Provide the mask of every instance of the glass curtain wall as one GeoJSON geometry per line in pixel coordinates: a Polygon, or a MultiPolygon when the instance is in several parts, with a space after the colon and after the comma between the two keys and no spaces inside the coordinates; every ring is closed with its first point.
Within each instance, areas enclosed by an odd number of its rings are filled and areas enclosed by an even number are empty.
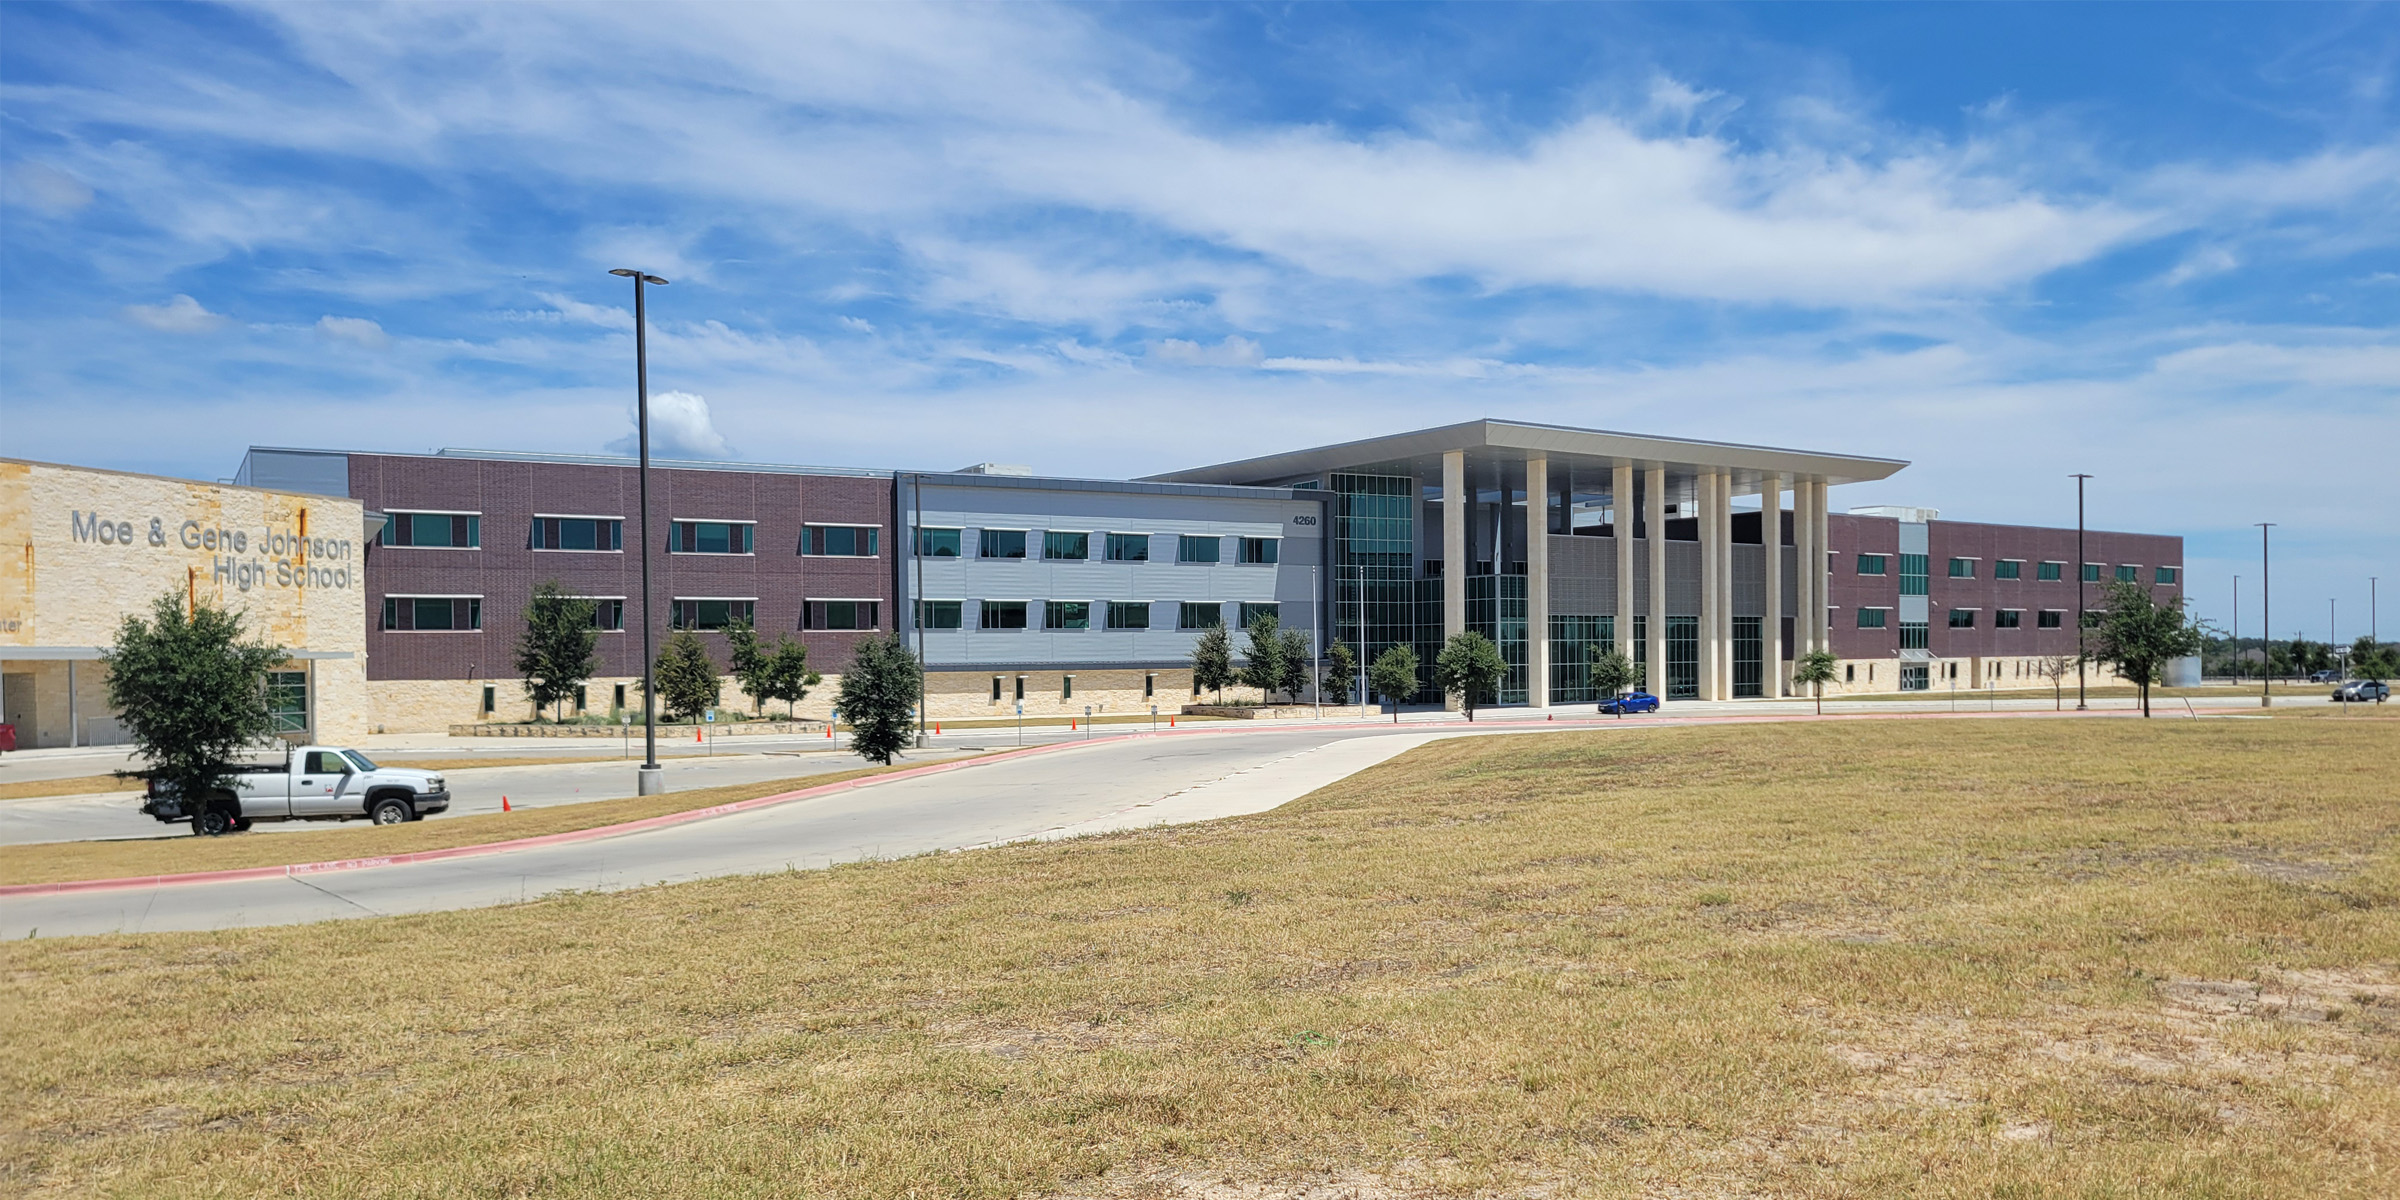
{"type": "MultiPolygon", "coordinates": [[[[1410,645],[1420,657],[1423,679],[1431,675],[1421,618],[1422,602],[1415,557],[1414,498],[1418,486],[1412,477],[1335,473],[1327,480],[1339,498],[1334,519],[1334,631],[1337,639],[1363,655],[1360,673],[1392,645],[1410,645]]],[[[1437,606],[1433,629],[1440,629],[1437,606]]],[[[1438,607],[1438,583],[1433,600],[1438,607]]]]}
{"type": "Polygon", "coordinates": [[[1698,618],[1694,616],[1670,616],[1666,617],[1666,699],[1696,699],[1698,695],[1698,618]]]}
{"type": "Polygon", "coordinates": [[[1552,649],[1551,678],[1551,698],[1554,703],[1596,702],[1600,697],[1590,681],[1590,660],[1596,646],[1599,654],[1606,654],[1613,647],[1615,618],[1611,616],[1580,616],[1552,615],[1550,637],[1552,649]]]}
{"type": "Polygon", "coordinates": [[[1528,664],[1529,660],[1527,578],[1523,575],[1478,575],[1466,580],[1467,606],[1466,629],[1492,639],[1509,668],[1498,689],[1496,704],[1524,704],[1528,698],[1528,664]]]}
{"type": "Polygon", "coordinates": [[[1732,618],[1733,660],[1733,695],[1738,698],[1762,696],[1763,664],[1762,617],[1737,617],[1732,618]]]}

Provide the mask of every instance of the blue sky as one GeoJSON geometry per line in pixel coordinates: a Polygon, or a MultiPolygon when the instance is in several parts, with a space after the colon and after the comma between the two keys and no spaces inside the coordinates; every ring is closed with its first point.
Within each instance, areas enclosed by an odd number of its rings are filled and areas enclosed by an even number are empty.
{"type": "Polygon", "coordinates": [[[606,268],[635,264],[672,279],[652,303],[652,377],[672,449],[714,458],[940,468],[1000,459],[1060,473],[1129,475],[1484,415],[1905,457],[1915,466],[1836,502],[1930,504],[1959,519],[2072,522],[2072,471],[2091,471],[2093,524],[2183,534],[2195,603],[2222,622],[2237,573],[2256,629],[2256,521],[2277,521],[2276,632],[2363,632],[2369,575],[2400,584],[2392,451],[2400,436],[2400,9],[2368,6],[1176,6],[9,6],[0,19],[0,453],[209,479],[230,474],[247,444],[605,451],[630,432],[630,298],[606,268]]]}

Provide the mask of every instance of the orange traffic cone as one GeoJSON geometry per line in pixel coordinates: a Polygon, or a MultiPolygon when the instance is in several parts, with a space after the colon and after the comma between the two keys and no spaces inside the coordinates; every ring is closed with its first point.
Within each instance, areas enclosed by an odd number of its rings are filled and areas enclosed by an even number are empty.
{"type": "Polygon", "coordinates": [[[510,804],[508,797],[504,794],[502,798],[503,802],[503,812],[509,812],[513,811],[510,804]]]}
{"type": "Polygon", "coordinates": [[[703,731],[697,727],[695,729],[695,743],[703,742],[703,731]]]}

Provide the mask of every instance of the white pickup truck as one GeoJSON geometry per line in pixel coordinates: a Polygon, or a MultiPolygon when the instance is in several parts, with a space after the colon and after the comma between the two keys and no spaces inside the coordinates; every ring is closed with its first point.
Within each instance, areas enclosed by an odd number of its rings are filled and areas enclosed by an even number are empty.
{"type": "Polygon", "coordinates": [[[303,746],[290,749],[283,763],[247,764],[236,767],[233,790],[219,793],[209,805],[195,814],[171,784],[152,779],[142,811],[163,822],[191,820],[195,834],[214,835],[245,830],[255,821],[368,819],[379,825],[397,824],[447,809],[451,801],[444,778],[434,771],[379,766],[357,750],[324,746],[303,746]]]}

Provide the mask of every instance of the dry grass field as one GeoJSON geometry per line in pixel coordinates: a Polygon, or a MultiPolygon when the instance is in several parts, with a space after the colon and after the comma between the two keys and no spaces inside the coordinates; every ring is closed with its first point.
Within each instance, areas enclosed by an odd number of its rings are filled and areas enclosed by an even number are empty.
{"type": "Polygon", "coordinates": [[[1448,740],[1268,814],[1198,827],[321,927],[9,943],[0,953],[9,1023],[0,1190],[36,1195],[1203,1197],[1663,1196],[2366,1197],[2400,1193],[2400,720],[1853,721],[1448,740]]]}

